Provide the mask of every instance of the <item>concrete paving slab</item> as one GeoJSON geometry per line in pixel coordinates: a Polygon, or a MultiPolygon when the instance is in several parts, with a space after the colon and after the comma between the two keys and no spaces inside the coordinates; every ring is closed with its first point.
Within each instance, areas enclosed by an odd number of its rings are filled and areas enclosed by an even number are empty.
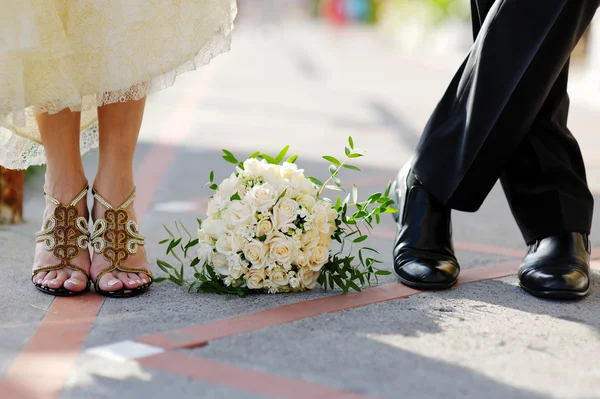
{"type": "Polygon", "coordinates": [[[263,396],[250,394],[197,381],[193,381],[184,377],[143,368],[133,362],[127,362],[119,363],[89,355],[82,355],[77,364],[76,370],[64,392],[59,398],[64,399],[129,398],[167,398],[171,397],[184,399],[189,398],[205,398],[210,399],[233,398],[263,399],[263,396]]]}
{"type": "Polygon", "coordinates": [[[597,315],[600,298],[598,280],[595,284],[595,294],[583,301],[575,303],[549,302],[533,298],[519,290],[515,277],[462,286],[447,292],[423,294],[401,300],[314,318],[218,341],[193,351],[194,355],[216,359],[227,359],[243,366],[359,392],[389,397],[444,398],[593,398],[600,392],[600,370],[596,358],[600,351],[600,319],[597,315]]]}

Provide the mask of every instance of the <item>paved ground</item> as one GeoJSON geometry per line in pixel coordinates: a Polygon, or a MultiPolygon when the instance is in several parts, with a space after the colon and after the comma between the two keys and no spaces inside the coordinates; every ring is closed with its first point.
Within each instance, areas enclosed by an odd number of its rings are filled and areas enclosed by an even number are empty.
{"type": "MultiPolygon", "coordinates": [[[[513,275],[523,250],[523,242],[498,187],[476,215],[455,213],[455,239],[464,271],[461,285],[449,292],[424,294],[402,287],[390,276],[381,287],[346,296],[318,290],[297,295],[255,296],[244,299],[187,294],[186,290],[168,283],[156,284],[146,296],[128,300],[105,300],[92,294],[76,299],[54,299],[36,291],[28,281],[35,232],[41,207],[41,174],[28,179],[25,225],[0,229],[0,398],[200,397],[205,398],[319,397],[520,398],[600,398],[600,275],[597,271],[594,294],[578,303],[545,302],[528,296],[519,290],[513,275]],[[122,352],[127,360],[106,356],[122,352]]],[[[345,179],[367,190],[381,189],[410,155],[419,131],[456,66],[457,59],[403,56],[371,29],[360,28],[333,28],[289,16],[282,22],[277,13],[251,14],[244,12],[233,50],[202,71],[181,76],[175,87],[150,98],[136,160],[139,198],[136,203],[152,262],[163,253],[156,242],[165,237],[162,225],[179,218],[191,225],[201,215],[209,192],[202,187],[215,164],[219,179],[230,173],[218,157],[222,147],[246,156],[257,149],[274,152],[289,143],[310,173],[327,172],[320,155],[340,153],[348,135],[369,152],[361,164],[365,172],[345,179]]],[[[571,125],[583,147],[592,187],[600,193],[600,156],[595,132],[600,113],[588,91],[575,88],[571,125]]],[[[393,224],[388,219],[372,236],[373,245],[382,250],[385,267],[390,267],[393,224]]],[[[94,152],[85,157],[86,169],[92,177],[98,154],[94,152]]],[[[599,220],[594,221],[594,244],[600,247],[599,220]]]]}

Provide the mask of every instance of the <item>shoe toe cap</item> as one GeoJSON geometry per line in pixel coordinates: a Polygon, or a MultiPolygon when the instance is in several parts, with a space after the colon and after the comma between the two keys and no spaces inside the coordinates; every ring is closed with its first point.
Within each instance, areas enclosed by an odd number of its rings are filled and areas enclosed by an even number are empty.
{"type": "Polygon", "coordinates": [[[457,279],[459,271],[457,264],[451,261],[428,260],[416,260],[407,263],[399,268],[398,267],[397,273],[402,279],[421,284],[446,284],[454,282],[457,279]]]}
{"type": "Polygon", "coordinates": [[[540,291],[567,291],[584,292],[588,290],[590,283],[589,275],[578,269],[568,268],[560,268],[546,269],[536,268],[528,269],[520,273],[520,280],[522,285],[533,290],[540,291]]]}

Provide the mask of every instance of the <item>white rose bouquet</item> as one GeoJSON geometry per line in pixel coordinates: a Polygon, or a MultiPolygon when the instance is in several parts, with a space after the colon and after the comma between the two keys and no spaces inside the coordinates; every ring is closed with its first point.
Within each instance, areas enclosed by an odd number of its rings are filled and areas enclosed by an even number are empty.
{"type": "Polygon", "coordinates": [[[193,270],[195,279],[190,283],[189,290],[245,296],[250,291],[264,291],[269,293],[296,292],[314,288],[318,285],[333,288],[337,285],[346,293],[351,289],[359,291],[379,276],[391,273],[374,267],[380,261],[365,254],[376,250],[367,247],[353,248],[345,243],[358,244],[369,238],[361,232],[360,225],[372,227],[373,221],[379,224],[380,214],[397,212],[389,198],[390,184],[385,192],[372,194],[365,202],[358,202],[356,186],[343,201],[340,197],[334,202],[322,196],[324,189],[343,191],[338,175],[343,168],[361,170],[347,161],[363,156],[355,150],[351,136],[345,151],[346,157],[342,162],[331,156],[322,157],[330,163],[330,177],[323,183],[315,177],[307,177],[295,163],[297,155],[284,161],[289,145],[275,157],[257,152],[241,163],[230,151],[223,150],[225,160],[236,165],[234,173],[217,185],[214,181],[214,172],[210,173],[210,188],[216,192],[209,201],[206,220],[198,220],[198,235],[194,238],[180,222],[175,224],[178,236],[167,228],[170,238],[160,242],[167,245],[167,255],[171,254],[179,263],[178,267],[158,259],[158,266],[168,275],[154,281],[169,280],[179,285],[185,285],[184,267],[189,264],[193,270]],[[333,241],[341,244],[338,252],[333,250],[333,241]],[[187,256],[191,249],[196,257],[187,256]]]}

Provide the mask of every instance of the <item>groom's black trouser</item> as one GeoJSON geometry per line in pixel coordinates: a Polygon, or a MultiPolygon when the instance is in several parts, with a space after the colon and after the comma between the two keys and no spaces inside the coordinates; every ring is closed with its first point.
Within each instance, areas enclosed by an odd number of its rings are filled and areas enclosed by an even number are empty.
{"type": "Polygon", "coordinates": [[[428,191],[444,204],[458,210],[477,211],[496,182],[500,178],[512,211],[527,242],[563,232],[590,233],[593,208],[593,198],[587,186],[585,170],[578,144],[566,126],[569,104],[567,92],[568,66],[571,53],[587,28],[600,4],[599,0],[472,0],[473,24],[476,39],[469,55],[457,73],[426,126],[413,162],[413,170],[428,191]]]}

